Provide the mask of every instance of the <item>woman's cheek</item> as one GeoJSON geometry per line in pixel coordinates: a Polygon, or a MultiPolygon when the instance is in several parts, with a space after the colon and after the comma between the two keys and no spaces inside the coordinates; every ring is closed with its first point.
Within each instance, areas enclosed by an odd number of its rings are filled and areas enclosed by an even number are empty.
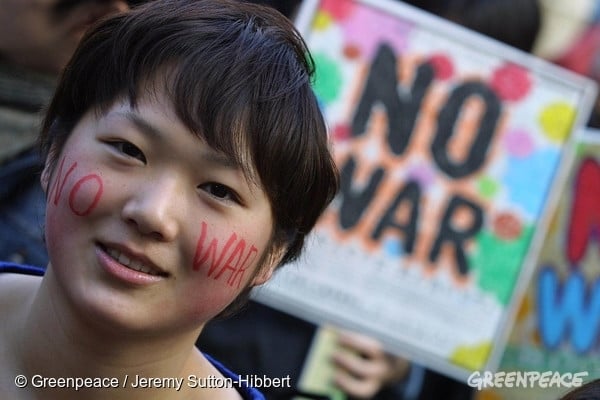
{"type": "Polygon", "coordinates": [[[212,280],[219,284],[227,291],[237,293],[244,288],[252,275],[260,255],[259,249],[251,242],[235,231],[227,232],[216,232],[203,220],[200,224],[200,229],[194,250],[194,254],[191,267],[193,275],[198,274],[201,278],[212,280]]]}
{"type": "Polygon", "coordinates": [[[211,319],[225,309],[238,295],[240,291],[235,291],[215,281],[205,280],[201,282],[195,282],[192,295],[188,299],[188,305],[190,314],[195,315],[197,320],[206,321],[211,319]]]}
{"type": "Polygon", "coordinates": [[[47,242],[49,246],[53,244],[53,239],[60,237],[73,231],[74,226],[72,224],[82,217],[88,216],[96,209],[104,193],[104,183],[102,177],[97,173],[87,173],[77,161],[67,161],[63,157],[56,172],[56,176],[48,190],[46,210],[46,232],[47,242]]]}
{"type": "Polygon", "coordinates": [[[86,216],[93,212],[97,206],[103,194],[104,188],[104,184],[101,176],[97,173],[86,173],[77,161],[72,161],[66,162],[66,158],[63,157],[58,168],[56,178],[49,189],[48,196],[49,208],[60,208],[66,205],[67,209],[74,215],[79,217],[86,216]]]}
{"type": "Polygon", "coordinates": [[[189,276],[192,282],[189,296],[191,312],[205,318],[212,318],[228,306],[246,288],[252,277],[262,254],[261,246],[236,230],[226,230],[216,228],[205,221],[198,223],[199,229],[190,250],[191,259],[189,276]]]}
{"type": "Polygon", "coordinates": [[[68,204],[70,211],[77,216],[86,216],[92,213],[97,206],[103,194],[104,186],[102,178],[95,173],[84,175],[84,176],[77,180],[69,193],[68,204]]]}

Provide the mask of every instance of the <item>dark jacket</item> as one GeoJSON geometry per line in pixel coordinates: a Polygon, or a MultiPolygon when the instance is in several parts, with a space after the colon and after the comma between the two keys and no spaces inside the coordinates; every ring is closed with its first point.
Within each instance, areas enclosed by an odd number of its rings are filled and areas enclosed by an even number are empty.
{"type": "Polygon", "coordinates": [[[10,66],[0,61],[0,259],[35,265],[47,265],[47,255],[43,241],[43,227],[45,203],[39,180],[42,166],[37,150],[36,142],[38,136],[42,110],[51,97],[55,86],[54,78],[10,66]]]}

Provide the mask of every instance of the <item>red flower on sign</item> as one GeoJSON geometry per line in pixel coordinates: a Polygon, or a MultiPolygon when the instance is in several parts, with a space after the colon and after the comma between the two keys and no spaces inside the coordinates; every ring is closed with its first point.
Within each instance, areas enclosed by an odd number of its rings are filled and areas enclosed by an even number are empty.
{"type": "Polygon", "coordinates": [[[347,19],[354,11],[356,7],[354,3],[345,1],[333,0],[324,0],[321,5],[321,9],[331,15],[335,20],[342,21],[347,19]]]}
{"type": "Polygon", "coordinates": [[[346,58],[350,60],[354,60],[359,58],[360,56],[361,51],[359,47],[354,45],[346,45],[343,49],[343,53],[346,58]]]}
{"type": "Polygon", "coordinates": [[[440,80],[445,80],[449,79],[453,76],[454,72],[454,66],[451,60],[448,56],[441,54],[437,54],[430,57],[429,62],[434,69],[436,78],[440,80]]]}
{"type": "Polygon", "coordinates": [[[508,212],[503,212],[494,217],[493,222],[493,229],[496,235],[500,238],[506,240],[513,240],[518,238],[521,234],[523,227],[521,222],[518,217],[508,212]]]}
{"type": "Polygon", "coordinates": [[[335,141],[341,141],[348,140],[350,137],[350,129],[349,125],[342,124],[335,126],[335,127],[333,131],[333,137],[335,141]]]}
{"type": "Polygon", "coordinates": [[[522,100],[529,92],[531,90],[532,84],[529,74],[524,68],[513,64],[505,64],[494,72],[491,79],[490,85],[497,94],[502,100],[515,101],[522,100]]]}

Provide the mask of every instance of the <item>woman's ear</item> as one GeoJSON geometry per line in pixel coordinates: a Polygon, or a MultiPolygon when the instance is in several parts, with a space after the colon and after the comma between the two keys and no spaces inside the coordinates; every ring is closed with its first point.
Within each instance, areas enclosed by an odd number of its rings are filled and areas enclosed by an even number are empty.
{"type": "Polygon", "coordinates": [[[251,283],[252,287],[261,285],[267,282],[272,276],[275,269],[275,267],[273,266],[269,266],[263,265],[259,272],[256,275],[253,279],[251,283]]]}
{"type": "Polygon", "coordinates": [[[279,265],[287,251],[287,246],[283,245],[278,245],[280,246],[275,246],[275,248],[265,259],[263,263],[258,267],[260,268],[252,280],[251,285],[252,287],[261,285],[267,282],[272,276],[275,270],[279,265]]]}
{"type": "Polygon", "coordinates": [[[56,146],[52,145],[48,153],[45,157],[43,169],[41,173],[40,180],[41,185],[46,197],[49,195],[51,179],[52,177],[52,172],[54,171],[55,161],[57,158],[56,150],[56,146]]]}
{"type": "Polygon", "coordinates": [[[50,169],[47,162],[46,163],[42,171],[40,178],[40,182],[43,190],[46,195],[47,196],[48,196],[48,192],[49,188],[48,188],[50,180],[50,169]]]}

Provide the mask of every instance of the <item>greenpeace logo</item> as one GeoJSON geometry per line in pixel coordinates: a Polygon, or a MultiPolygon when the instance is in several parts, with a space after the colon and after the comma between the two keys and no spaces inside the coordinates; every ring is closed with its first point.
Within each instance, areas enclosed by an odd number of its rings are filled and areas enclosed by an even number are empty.
{"type": "Polygon", "coordinates": [[[562,373],[555,371],[546,371],[542,372],[536,371],[513,371],[509,372],[501,371],[497,372],[485,371],[475,371],[468,377],[467,384],[479,390],[490,388],[501,388],[505,387],[510,388],[514,387],[527,388],[539,387],[540,388],[565,388],[578,387],[583,384],[583,378],[588,377],[588,372],[566,373],[562,373]]]}

